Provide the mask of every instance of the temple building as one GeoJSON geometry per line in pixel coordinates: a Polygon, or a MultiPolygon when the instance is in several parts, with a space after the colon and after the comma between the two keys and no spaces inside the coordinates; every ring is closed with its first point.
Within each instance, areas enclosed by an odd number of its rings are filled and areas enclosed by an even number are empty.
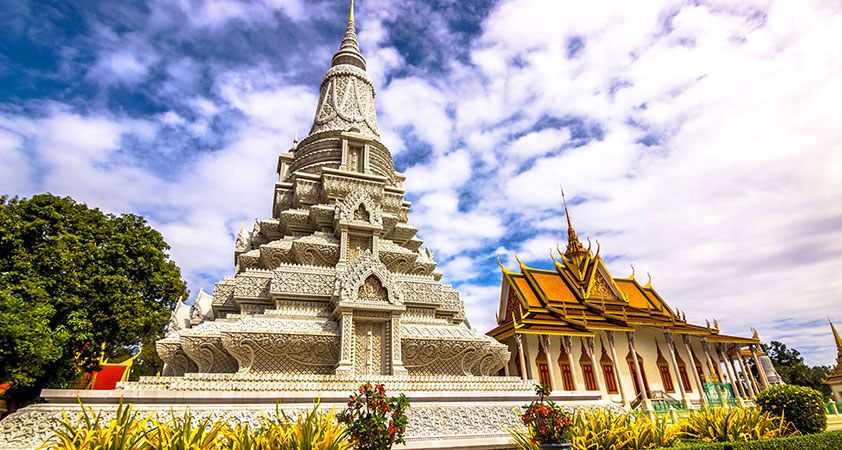
{"type": "MultiPolygon", "coordinates": [[[[248,382],[269,379],[290,381],[320,377],[324,389],[346,387],[331,382],[373,379],[379,377],[436,377],[437,382],[451,382],[456,389],[522,389],[527,385],[515,377],[507,380],[494,376],[510,357],[506,346],[473,329],[466,320],[464,305],[456,290],[442,283],[433,254],[416,235],[417,229],[407,223],[411,204],[404,199],[404,175],[395,171],[391,153],[381,139],[374,102],[375,91],[357,42],[352,10],[343,39],[319,87],[320,95],[310,133],[277,158],[277,181],[272,187],[271,218],[256,220],[252,231],[241,228],[234,247],[235,275],[216,284],[212,295],[201,293],[192,309],[180,304],[173,313],[166,338],[157,342],[157,352],[166,364],[162,378],[124,386],[133,389],[166,384],[175,389],[196,387],[196,373],[204,380],[248,382]]],[[[304,389],[292,382],[289,389],[304,389]]]]}
{"type": "Polygon", "coordinates": [[[486,334],[507,345],[512,356],[501,373],[541,381],[555,391],[598,391],[604,399],[628,406],[650,409],[653,402],[679,404],[684,408],[700,407],[711,401],[705,394],[706,384],[728,383],[737,403],[749,401],[762,389],[774,383],[768,378],[778,376],[760,350],[758,337],[741,337],[722,334],[716,321],[702,325],[688,323],[684,314],[670,307],[651,285],[651,277],[645,285],[639,284],[633,273],[627,278],[616,278],[611,275],[602,260],[598,243],[596,253],[592,252],[590,242],[586,249],[576,234],[564,201],[568,225],[567,248],[563,251],[557,247],[558,260],[550,250],[554,270],[530,268],[521,263],[519,272],[510,271],[501,265],[503,276],[497,326],[486,334]],[[750,372],[749,357],[756,367],[762,367],[757,377],[750,372]]]}
{"type": "Polygon", "coordinates": [[[842,339],[831,321],[830,323],[831,329],[834,337],[837,351],[837,362],[831,373],[827,374],[825,378],[825,382],[831,389],[832,395],[835,402],[842,402],[842,339]]]}

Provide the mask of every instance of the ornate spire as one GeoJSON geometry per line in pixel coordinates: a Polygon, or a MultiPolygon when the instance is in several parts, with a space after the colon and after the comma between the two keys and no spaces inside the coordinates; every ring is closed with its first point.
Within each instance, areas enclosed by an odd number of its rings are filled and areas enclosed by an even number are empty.
{"type": "Polygon", "coordinates": [[[568,226],[568,244],[564,256],[566,258],[579,270],[580,274],[584,274],[584,269],[590,256],[590,252],[585,248],[577,236],[572,224],[570,216],[566,202],[566,198],[562,186],[561,190],[568,226]]]}
{"type": "Polygon", "coordinates": [[[366,72],[366,61],[360,51],[356,34],[352,2],[348,23],[338,51],[332,57],[332,66],[326,73],[320,85],[320,97],[310,135],[327,131],[354,131],[379,141],[380,136],[374,102],[375,91],[371,78],[366,72]]]}
{"type": "Polygon", "coordinates": [[[352,0],[347,27],[341,43],[339,51],[333,56],[332,65],[334,67],[341,64],[349,64],[360,68],[366,70],[366,61],[360,52],[355,29],[353,9],[353,2],[352,0]]]}
{"type": "Polygon", "coordinates": [[[835,339],[837,350],[837,359],[842,359],[842,339],[837,331],[829,317],[828,319],[835,339]]]}

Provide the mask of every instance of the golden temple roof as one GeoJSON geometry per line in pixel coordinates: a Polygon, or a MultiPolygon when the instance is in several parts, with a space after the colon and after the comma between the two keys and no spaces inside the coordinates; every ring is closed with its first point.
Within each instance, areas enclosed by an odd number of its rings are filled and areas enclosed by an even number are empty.
{"type": "Polygon", "coordinates": [[[674,333],[703,336],[714,342],[752,344],[759,343],[758,339],[719,334],[718,323],[715,327],[690,324],[676,311],[667,304],[651,285],[651,277],[647,285],[641,285],[634,277],[634,273],[628,278],[613,278],[601,258],[598,241],[596,254],[579,242],[568,213],[568,242],[565,252],[557,245],[559,259],[550,251],[556,269],[550,270],[527,267],[518,259],[520,273],[510,271],[500,264],[503,273],[502,294],[497,326],[486,334],[501,340],[513,334],[538,334],[584,336],[593,336],[597,330],[632,331],[634,326],[651,326],[669,330],[674,333]]]}

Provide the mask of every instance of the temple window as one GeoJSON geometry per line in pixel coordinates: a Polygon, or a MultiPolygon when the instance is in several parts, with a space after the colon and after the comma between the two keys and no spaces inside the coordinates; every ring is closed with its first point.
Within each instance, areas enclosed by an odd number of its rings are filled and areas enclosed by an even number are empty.
{"type": "Polygon", "coordinates": [[[595,375],[594,368],[589,356],[585,350],[584,345],[582,347],[582,353],[579,362],[581,369],[582,369],[585,386],[585,389],[589,391],[594,391],[599,389],[596,380],[595,375]]]}
{"type": "Polygon", "coordinates": [[[607,354],[603,343],[601,342],[602,351],[601,352],[600,364],[602,369],[605,381],[606,387],[608,393],[619,393],[618,389],[613,362],[607,354]]]}
{"type": "Polygon", "coordinates": [[[658,369],[660,374],[664,389],[668,393],[674,393],[675,389],[673,383],[669,369],[665,361],[663,363],[659,362],[658,365],[658,369]]]}
{"type": "Polygon", "coordinates": [[[348,147],[346,166],[348,170],[358,172],[364,172],[363,155],[363,147],[348,147]]]}
{"type": "Polygon", "coordinates": [[[575,390],[575,387],[573,383],[572,369],[569,363],[568,356],[566,352],[564,351],[564,347],[562,346],[558,360],[558,365],[560,369],[561,379],[562,379],[563,389],[570,391],[575,390]]]}
{"type": "Polygon", "coordinates": [[[686,392],[692,392],[692,386],[689,379],[686,368],[683,364],[679,366],[679,375],[682,383],[686,392]]]}
{"type": "Polygon", "coordinates": [[[684,360],[681,357],[677,349],[673,345],[674,355],[675,355],[678,367],[678,372],[680,380],[686,392],[692,392],[692,385],[690,381],[684,360]]]}
{"type": "Polygon", "coordinates": [[[583,377],[584,377],[586,390],[591,391],[599,390],[598,389],[596,382],[592,364],[590,363],[582,363],[583,377]]]}
{"type": "Polygon", "coordinates": [[[360,204],[358,208],[354,212],[354,220],[369,222],[370,220],[370,215],[363,204],[360,204]]]}
{"type": "Polygon", "coordinates": [[[602,363],[603,374],[606,381],[606,388],[608,393],[618,393],[618,388],[617,383],[614,372],[614,368],[613,364],[609,363],[602,363]]]}
{"type": "Polygon", "coordinates": [[[536,358],[536,364],[538,368],[539,375],[539,379],[540,383],[549,386],[550,384],[550,380],[548,362],[547,356],[542,345],[539,344],[539,350],[538,354],[536,358]]]}

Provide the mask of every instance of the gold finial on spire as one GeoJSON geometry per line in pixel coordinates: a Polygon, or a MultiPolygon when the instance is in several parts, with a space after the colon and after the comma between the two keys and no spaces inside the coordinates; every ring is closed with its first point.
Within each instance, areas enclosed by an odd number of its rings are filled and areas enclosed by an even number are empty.
{"type": "Polygon", "coordinates": [[[354,0],[351,0],[350,10],[349,17],[349,22],[354,22],[354,0]]]}
{"type": "Polygon", "coordinates": [[[632,272],[629,278],[632,279],[636,278],[635,277],[635,269],[633,265],[634,264],[630,264],[632,271],[632,272]]]}
{"type": "Polygon", "coordinates": [[[651,288],[652,280],[651,274],[648,272],[647,271],[648,280],[647,284],[643,287],[647,288],[651,288]]]}
{"type": "Polygon", "coordinates": [[[572,225],[571,221],[566,202],[566,198],[563,190],[563,186],[561,186],[561,193],[562,195],[566,218],[567,218],[568,224],[569,229],[572,229],[572,225]]]}

